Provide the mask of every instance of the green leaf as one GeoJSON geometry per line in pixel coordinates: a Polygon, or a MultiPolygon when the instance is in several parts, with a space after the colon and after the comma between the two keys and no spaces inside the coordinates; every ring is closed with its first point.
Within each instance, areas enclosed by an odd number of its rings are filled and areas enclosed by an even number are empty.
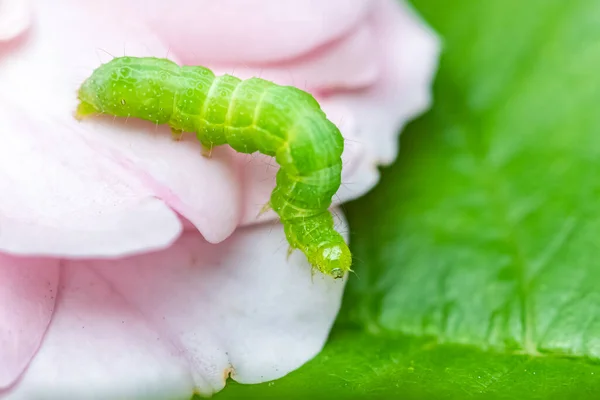
{"type": "Polygon", "coordinates": [[[440,345],[431,340],[400,337],[374,337],[358,332],[337,332],[332,337],[330,343],[318,357],[299,370],[280,380],[255,386],[245,386],[232,383],[215,399],[368,399],[433,399],[437,400],[454,399],[524,399],[555,400],[596,398],[600,388],[600,369],[596,366],[553,357],[538,357],[495,354],[460,345],[440,345]]]}
{"type": "Polygon", "coordinates": [[[596,0],[454,0],[414,0],[416,8],[444,39],[444,54],[435,87],[433,110],[405,131],[398,163],[384,172],[382,181],[371,194],[347,206],[352,232],[352,246],[358,260],[337,326],[324,352],[306,366],[275,383],[252,386],[231,385],[216,398],[293,397],[344,398],[403,394],[405,398],[458,399],[481,398],[531,399],[596,398],[600,387],[600,269],[600,111],[600,3],[596,0]]]}

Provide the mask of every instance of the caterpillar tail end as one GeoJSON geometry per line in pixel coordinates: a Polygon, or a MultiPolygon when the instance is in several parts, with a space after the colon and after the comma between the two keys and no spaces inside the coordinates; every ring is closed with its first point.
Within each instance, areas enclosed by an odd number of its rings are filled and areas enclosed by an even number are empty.
{"type": "Polygon", "coordinates": [[[95,107],[88,103],[84,101],[80,102],[74,114],[75,119],[76,119],[80,121],[86,117],[98,114],[98,112],[95,107]]]}

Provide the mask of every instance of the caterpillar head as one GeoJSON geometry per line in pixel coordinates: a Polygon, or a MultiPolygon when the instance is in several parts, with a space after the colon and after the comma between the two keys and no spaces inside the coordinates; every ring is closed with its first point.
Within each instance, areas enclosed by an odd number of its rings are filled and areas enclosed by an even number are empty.
{"type": "Polygon", "coordinates": [[[96,69],[88,79],[84,81],[78,92],[80,103],[76,113],[79,118],[94,114],[108,114],[120,117],[130,117],[143,119],[159,124],[167,123],[171,117],[173,110],[174,97],[178,81],[178,66],[167,59],[119,57],[112,60],[96,69]]]}
{"type": "Polygon", "coordinates": [[[314,256],[313,265],[320,271],[337,279],[342,277],[349,271],[351,271],[350,267],[352,263],[352,257],[349,249],[345,242],[340,243],[334,243],[321,246],[314,256]]]}

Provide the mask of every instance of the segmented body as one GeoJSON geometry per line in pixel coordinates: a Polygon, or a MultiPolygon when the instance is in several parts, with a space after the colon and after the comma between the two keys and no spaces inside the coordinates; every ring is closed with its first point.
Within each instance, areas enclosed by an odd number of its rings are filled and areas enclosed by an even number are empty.
{"type": "Polygon", "coordinates": [[[343,238],[334,228],[333,216],[328,210],[341,183],[343,138],[337,127],[329,121],[317,102],[310,94],[293,87],[277,85],[269,81],[257,78],[242,80],[230,75],[216,76],[207,68],[199,66],[180,66],[167,59],[120,57],[98,68],[82,85],[78,94],[80,102],[77,112],[79,117],[100,113],[123,117],[134,117],[170,126],[174,132],[195,132],[199,141],[208,148],[227,144],[238,152],[249,153],[259,152],[274,157],[280,166],[269,204],[280,217],[291,249],[300,249],[316,269],[337,278],[341,277],[350,270],[351,254],[343,238]]]}

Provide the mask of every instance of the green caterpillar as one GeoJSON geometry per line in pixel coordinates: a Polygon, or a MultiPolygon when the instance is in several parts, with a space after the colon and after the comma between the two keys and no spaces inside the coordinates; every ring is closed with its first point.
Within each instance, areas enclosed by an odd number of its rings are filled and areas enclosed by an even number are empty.
{"type": "Polygon", "coordinates": [[[168,124],[176,138],[187,132],[195,132],[205,151],[226,144],[242,154],[258,152],[274,157],[280,166],[276,179],[276,186],[264,211],[270,207],[280,216],[290,248],[288,254],[299,248],[314,268],[335,278],[341,278],[350,270],[352,256],[343,238],[334,228],[333,216],[328,210],[341,183],[342,156],[344,141],[338,128],[328,119],[313,96],[295,87],[283,86],[258,78],[242,80],[230,75],[215,76],[210,69],[200,66],[180,66],[167,59],[155,58],[119,57],[97,68],[78,90],[79,103],[76,114],[77,118],[98,114],[108,114],[117,117],[134,117],[160,124],[168,124]]]}

